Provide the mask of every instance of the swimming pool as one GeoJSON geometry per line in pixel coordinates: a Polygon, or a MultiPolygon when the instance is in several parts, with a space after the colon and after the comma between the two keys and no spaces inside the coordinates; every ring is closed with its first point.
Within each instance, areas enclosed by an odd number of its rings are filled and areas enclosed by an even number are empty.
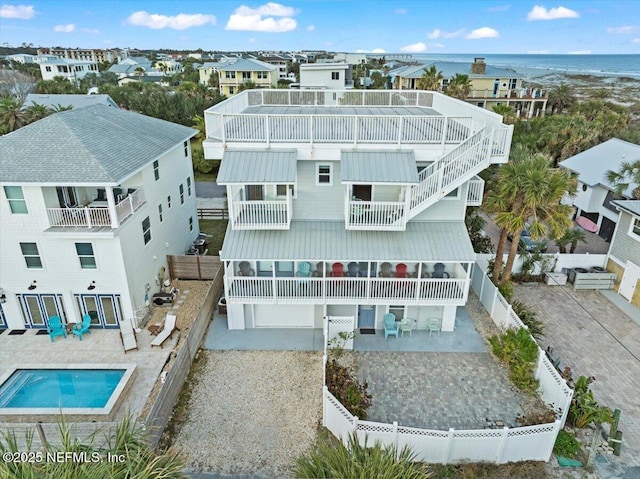
{"type": "Polygon", "coordinates": [[[119,405],[131,384],[135,371],[135,365],[127,364],[110,364],[100,365],[71,364],[65,365],[29,366],[14,369],[0,377],[0,420],[13,420],[26,416],[35,415],[53,420],[63,414],[78,420],[109,420],[113,418],[119,405]]]}

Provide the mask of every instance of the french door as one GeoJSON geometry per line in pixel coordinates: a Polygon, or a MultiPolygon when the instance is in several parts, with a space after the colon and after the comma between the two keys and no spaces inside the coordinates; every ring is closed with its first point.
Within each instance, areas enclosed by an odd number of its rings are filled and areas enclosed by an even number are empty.
{"type": "Polygon", "coordinates": [[[92,319],[91,324],[93,327],[104,328],[119,328],[119,322],[123,319],[121,303],[119,295],[103,295],[99,294],[95,295],[85,294],[75,295],[76,300],[81,316],[88,314],[92,319]]]}
{"type": "Polygon", "coordinates": [[[24,319],[24,323],[27,328],[43,329],[47,327],[47,318],[54,316],[59,316],[65,324],[67,320],[63,302],[62,295],[56,294],[23,294],[18,296],[24,319]]]}

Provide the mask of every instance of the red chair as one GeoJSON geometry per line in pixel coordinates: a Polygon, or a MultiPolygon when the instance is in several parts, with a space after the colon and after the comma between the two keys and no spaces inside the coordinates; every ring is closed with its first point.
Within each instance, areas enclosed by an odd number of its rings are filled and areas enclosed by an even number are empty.
{"type": "Polygon", "coordinates": [[[342,263],[335,263],[332,265],[332,269],[329,276],[333,277],[343,277],[345,276],[344,271],[344,267],[342,263]]]}
{"type": "Polygon", "coordinates": [[[407,265],[403,263],[400,263],[396,265],[395,276],[397,278],[406,278],[410,276],[407,271],[407,265]]]}

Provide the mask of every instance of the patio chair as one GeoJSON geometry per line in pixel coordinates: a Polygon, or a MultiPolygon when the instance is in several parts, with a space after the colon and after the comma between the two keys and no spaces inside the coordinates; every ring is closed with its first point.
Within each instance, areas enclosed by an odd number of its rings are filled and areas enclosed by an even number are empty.
{"type": "Polygon", "coordinates": [[[97,188],[97,196],[95,199],[95,201],[107,201],[106,191],[107,190],[103,188],[99,188],[98,190],[97,188]]]}
{"type": "Polygon", "coordinates": [[[324,277],[325,275],[325,270],[324,263],[322,262],[318,262],[316,265],[316,269],[313,273],[313,276],[316,277],[324,277]]]}
{"type": "Polygon", "coordinates": [[[89,314],[85,314],[81,323],[76,324],[72,330],[73,335],[78,336],[81,341],[84,333],[90,333],[91,317],[89,314]]]}
{"type": "Polygon", "coordinates": [[[47,319],[47,331],[50,337],[51,342],[54,342],[54,338],[58,336],[62,336],[67,337],[66,329],[64,324],[59,316],[53,316],[47,319]]]}
{"type": "Polygon", "coordinates": [[[122,325],[120,331],[120,336],[123,346],[125,352],[132,350],[138,350],[135,332],[135,330],[131,328],[122,328],[122,325]]]}
{"type": "Polygon", "coordinates": [[[170,338],[175,330],[177,330],[176,325],[176,316],[172,314],[167,314],[165,318],[164,328],[155,338],[151,343],[151,346],[159,346],[162,350],[162,345],[166,339],[170,338]]]}
{"type": "Polygon", "coordinates": [[[298,271],[296,273],[296,277],[300,277],[307,278],[311,276],[311,264],[307,262],[301,262],[298,267],[298,271]]]}
{"type": "Polygon", "coordinates": [[[243,261],[239,263],[239,268],[240,268],[237,274],[237,275],[242,276],[255,276],[255,272],[251,267],[250,263],[247,261],[243,261]]]}
{"type": "Polygon", "coordinates": [[[384,331],[385,339],[388,339],[388,336],[394,335],[398,339],[399,327],[396,323],[396,316],[392,313],[388,313],[384,315],[384,331]]]}
{"type": "Polygon", "coordinates": [[[433,278],[450,278],[450,274],[445,271],[445,265],[442,263],[436,263],[434,266],[434,271],[432,275],[433,278]]]}
{"type": "Polygon", "coordinates": [[[342,263],[337,262],[332,265],[332,269],[330,273],[328,274],[332,277],[344,277],[345,275],[344,271],[344,267],[342,263]]]}
{"type": "Polygon", "coordinates": [[[409,335],[411,338],[412,334],[412,326],[413,320],[408,318],[404,318],[400,323],[400,335],[403,336],[405,332],[409,331],[409,335]]]}
{"type": "Polygon", "coordinates": [[[357,277],[361,276],[358,263],[354,262],[350,262],[347,267],[348,268],[347,275],[349,277],[357,277]]]}
{"type": "Polygon", "coordinates": [[[407,271],[407,265],[403,263],[400,263],[396,265],[395,277],[398,278],[406,278],[410,277],[410,276],[407,271]]]}
{"type": "Polygon", "coordinates": [[[441,320],[438,318],[430,318],[428,322],[428,325],[429,337],[431,337],[432,333],[437,333],[438,337],[440,332],[441,326],[441,320]]]}
{"type": "Polygon", "coordinates": [[[380,264],[380,270],[378,274],[379,277],[389,278],[394,277],[394,274],[392,270],[392,266],[389,262],[385,262],[380,264]]]}
{"type": "Polygon", "coordinates": [[[416,264],[415,267],[414,273],[411,275],[415,278],[419,277],[423,279],[425,278],[429,278],[429,274],[427,270],[427,264],[422,262],[422,266],[420,270],[420,264],[416,264]]]}

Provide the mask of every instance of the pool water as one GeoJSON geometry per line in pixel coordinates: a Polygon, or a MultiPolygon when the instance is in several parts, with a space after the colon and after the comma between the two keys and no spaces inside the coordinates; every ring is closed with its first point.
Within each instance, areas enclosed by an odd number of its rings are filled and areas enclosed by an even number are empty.
{"type": "Polygon", "coordinates": [[[0,408],[104,408],[126,371],[125,369],[17,369],[0,387],[0,408]]]}

